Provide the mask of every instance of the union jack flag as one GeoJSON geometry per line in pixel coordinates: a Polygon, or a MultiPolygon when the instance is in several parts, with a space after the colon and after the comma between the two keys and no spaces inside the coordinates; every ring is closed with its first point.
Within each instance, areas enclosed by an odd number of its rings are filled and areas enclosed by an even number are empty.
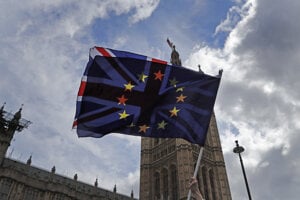
{"type": "Polygon", "coordinates": [[[163,138],[183,138],[192,143],[204,145],[205,140],[219,85],[221,77],[216,75],[216,77],[203,74],[181,67],[172,65],[164,61],[132,53],[99,47],[90,48],[90,58],[81,81],[77,101],[75,119],[73,124],[73,128],[77,128],[77,133],[79,137],[101,137],[110,133],[121,133],[139,136],[163,138]]]}

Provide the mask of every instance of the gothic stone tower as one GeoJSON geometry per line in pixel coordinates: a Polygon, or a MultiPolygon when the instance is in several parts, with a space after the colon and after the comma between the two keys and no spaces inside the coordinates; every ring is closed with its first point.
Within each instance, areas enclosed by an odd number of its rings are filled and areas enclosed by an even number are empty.
{"type": "MultiPolygon", "coordinates": [[[[200,148],[199,146],[190,143],[182,139],[168,139],[142,138],[141,149],[140,182],[140,200],[170,200],[187,199],[189,179],[193,174],[200,148]]],[[[197,176],[200,189],[206,200],[231,200],[231,195],[225,167],[225,165],[215,117],[216,116],[212,115],[203,154],[201,161],[201,165],[197,176]]]]}
{"type": "Polygon", "coordinates": [[[21,118],[21,114],[22,108],[18,109],[20,110],[14,114],[9,113],[4,110],[4,104],[0,109],[0,165],[2,165],[2,163],[5,157],[5,155],[10,144],[16,131],[21,132],[25,127],[26,129],[31,122],[21,118]]]}
{"type": "MultiPolygon", "coordinates": [[[[192,144],[182,139],[162,139],[142,138],[141,147],[140,181],[140,200],[179,200],[187,199],[189,180],[193,175],[200,149],[200,146],[192,144]]],[[[204,148],[204,152],[201,161],[201,165],[197,176],[199,184],[200,190],[206,200],[231,200],[231,195],[220,140],[214,113],[211,118],[206,141],[204,148]]],[[[179,57],[179,53],[175,50],[175,45],[167,39],[168,44],[172,50],[171,57],[171,63],[174,65],[181,65],[181,61],[179,57]]],[[[199,64],[199,73],[203,73],[199,64]]]]}

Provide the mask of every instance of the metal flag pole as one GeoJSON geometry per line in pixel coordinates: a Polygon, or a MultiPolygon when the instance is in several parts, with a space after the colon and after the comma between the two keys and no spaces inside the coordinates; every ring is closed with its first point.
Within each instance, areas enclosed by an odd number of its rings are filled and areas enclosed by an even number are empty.
{"type": "Polygon", "coordinates": [[[241,155],[242,152],[244,152],[244,148],[241,146],[239,146],[238,141],[239,140],[234,141],[236,142],[236,146],[233,150],[234,153],[238,153],[239,155],[239,157],[242,169],[245,182],[246,186],[249,199],[250,200],[252,200],[249,187],[247,179],[246,174],[244,167],[243,162],[241,155]]]}
{"type": "MultiPolygon", "coordinates": [[[[193,176],[195,179],[196,177],[197,176],[200,164],[200,163],[202,156],[204,148],[204,146],[203,148],[201,145],[200,150],[197,161],[193,176]]],[[[191,189],[189,189],[187,200],[190,200],[191,196],[191,189]]]]}

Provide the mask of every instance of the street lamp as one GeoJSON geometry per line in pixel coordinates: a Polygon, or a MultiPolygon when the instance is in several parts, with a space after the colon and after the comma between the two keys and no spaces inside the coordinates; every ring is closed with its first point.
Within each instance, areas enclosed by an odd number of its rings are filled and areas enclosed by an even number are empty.
{"type": "Polygon", "coordinates": [[[244,167],[243,162],[241,155],[242,151],[243,153],[245,149],[241,146],[240,147],[237,140],[234,142],[236,143],[236,147],[233,150],[234,153],[238,153],[239,155],[241,165],[242,169],[245,182],[247,190],[248,196],[249,196],[249,200],[252,200],[249,187],[248,184],[246,174],[244,167]]]}

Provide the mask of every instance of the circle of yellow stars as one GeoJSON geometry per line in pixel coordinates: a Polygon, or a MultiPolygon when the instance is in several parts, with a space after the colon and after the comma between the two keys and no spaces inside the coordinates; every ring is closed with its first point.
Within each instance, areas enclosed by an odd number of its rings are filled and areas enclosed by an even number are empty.
{"type": "MultiPolygon", "coordinates": [[[[180,93],[176,96],[176,103],[184,103],[186,98],[188,97],[183,94],[184,88],[184,87],[177,87],[178,82],[174,76],[173,78],[169,80],[170,85],[175,88],[176,93],[180,93]]],[[[174,106],[169,112],[170,113],[169,117],[177,117],[179,114],[180,110],[178,106],[174,106]]],[[[126,106],[126,102],[128,99],[124,94],[120,95],[122,96],[116,97],[118,100],[118,105],[123,104],[121,105],[126,106]]],[[[165,75],[159,69],[158,71],[154,73],[154,80],[162,81],[164,76],[165,75]]],[[[164,120],[163,120],[157,123],[157,129],[160,130],[165,130],[167,127],[168,123],[164,120]]],[[[145,124],[138,126],[139,131],[137,132],[142,133],[146,134],[147,130],[151,128],[149,125],[145,124]]],[[[124,84],[124,92],[131,92],[135,86],[129,81],[128,83],[124,84]]],[[[137,75],[140,82],[146,83],[147,79],[149,76],[143,72],[142,73],[137,75]]],[[[126,112],[124,108],[123,112],[119,113],[119,119],[126,119],[130,114],[126,112]]],[[[131,124],[126,127],[132,128],[136,125],[132,122],[131,124]]]]}

